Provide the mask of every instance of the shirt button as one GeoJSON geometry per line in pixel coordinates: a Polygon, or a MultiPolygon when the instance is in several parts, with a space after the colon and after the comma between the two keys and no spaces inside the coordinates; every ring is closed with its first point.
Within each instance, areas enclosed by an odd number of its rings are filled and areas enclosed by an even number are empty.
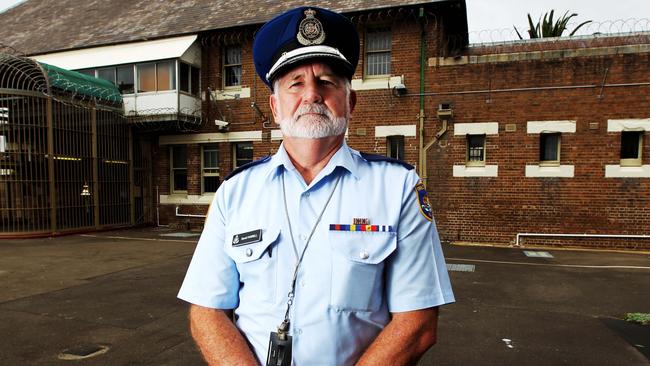
{"type": "Polygon", "coordinates": [[[300,283],[301,287],[305,287],[305,281],[301,281],[300,283]]]}
{"type": "Polygon", "coordinates": [[[306,239],[308,238],[304,235],[300,235],[300,239],[304,241],[308,240],[306,239]]]}
{"type": "Polygon", "coordinates": [[[366,250],[362,250],[360,253],[360,258],[365,260],[369,258],[369,254],[366,250]]]}
{"type": "Polygon", "coordinates": [[[302,329],[298,329],[297,331],[298,335],[302,335],[303,332],[302,329]]]}
{"type": "Polygon", "coordinates": [[[253,252],[252,249],[248,248],[245,253],[248,257],[252,256],[253,252]]]}
{"type": "Polygon", "coordinates": [[[307,191],[305,194],[306,197],[309,197],[310,195],[309,191],[308,193],[307,191]]]}

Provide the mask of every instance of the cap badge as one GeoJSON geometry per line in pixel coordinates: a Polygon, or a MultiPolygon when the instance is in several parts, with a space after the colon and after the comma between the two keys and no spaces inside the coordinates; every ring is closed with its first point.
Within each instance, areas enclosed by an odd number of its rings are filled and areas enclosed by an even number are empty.
{"type": "Polygon", "coordinates": [[[306,46],[313,45],[318,45],[323,43],[325,39],[325,33],[322,24],[319,20],[314,17],[316,10],[308,9],[304,11],[306,18],[301,21],[299,25],[299,31],[297,35],[297,39],[299,43],[306,46]]]}

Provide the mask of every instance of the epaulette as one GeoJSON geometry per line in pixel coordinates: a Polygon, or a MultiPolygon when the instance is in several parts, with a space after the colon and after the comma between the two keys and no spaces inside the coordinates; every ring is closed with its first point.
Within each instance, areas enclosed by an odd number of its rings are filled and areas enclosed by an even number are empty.
{"type": "Polygon", "coordinates": [[[386,162],[395,163],[401,165],[407,169],[409,170],[413,170],[414,168],[413,166],[401,160],[389,157],[383,155],[371,154],[360,152],[361,156],[366,160],[370,162],[384,161],[386,162]]]}
{"type": "Polygon", "coordinates": [[[227,180],[247,169],[265,162],[269,161],[271,158],[271,156],[266,156],[264,157],[259,159],[243,165],[239,167],[234,170],[228,175],[226,176],[224,180],[227,180]]]}

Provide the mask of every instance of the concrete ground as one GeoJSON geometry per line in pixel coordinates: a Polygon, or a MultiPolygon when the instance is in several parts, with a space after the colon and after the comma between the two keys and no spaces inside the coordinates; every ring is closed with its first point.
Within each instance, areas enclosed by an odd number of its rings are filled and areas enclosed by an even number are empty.
{"type": "MultiPolygon", "coordinates": [[[[51,239],[0,240],[0,365],[199,365],[203,364],[189,337],[186,322],[187,306],[175,297],[198,237],[173,237],[174,232],[163,229],[150,228],[68,236],[51,239]],[[62,360],[58,357],[64,350],[89,352],[102,347],[103,354],[80,360],[62,360]]],[[[422,358],[421,365],[649,365],[648,352],[650,348],[650,326],[637,326],[617,320],[629,312],[650,313],[650,254],[546,250],[553,258],[525,256],[522,249],[478,247],[444,246],[457,302],[442,309],[439,327],[439,343],[422,358]]]]}

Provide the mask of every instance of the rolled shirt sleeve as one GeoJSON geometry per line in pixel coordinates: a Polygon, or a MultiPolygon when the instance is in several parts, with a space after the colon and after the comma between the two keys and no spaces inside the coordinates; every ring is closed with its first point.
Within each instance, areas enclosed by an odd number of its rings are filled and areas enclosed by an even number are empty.
{"type": "Polygon", "coordinates": [[[447,304],[455,301],[445,263],[438,234],[434,220],[429,220],[422,211],[420,199],[415,188],[419,181],[419,177],[411,170],[404,184],[403,198],[398,227],[397,248],[392,256],[388,258],[386,278],[386,294],[389,312],[400,312],[417,310],[447,304]]]}
{"type": "Polygon", "coordinates": [[[235,309],[239,303],[239,276],[235,263],[224,250],[226,221],[224,213],[227,209],[225,197],[226,183],[222,185],[216,193],[207,215],[205,225],[182,285],[177,297],[193,304],[216,309],[235,309]]]}

